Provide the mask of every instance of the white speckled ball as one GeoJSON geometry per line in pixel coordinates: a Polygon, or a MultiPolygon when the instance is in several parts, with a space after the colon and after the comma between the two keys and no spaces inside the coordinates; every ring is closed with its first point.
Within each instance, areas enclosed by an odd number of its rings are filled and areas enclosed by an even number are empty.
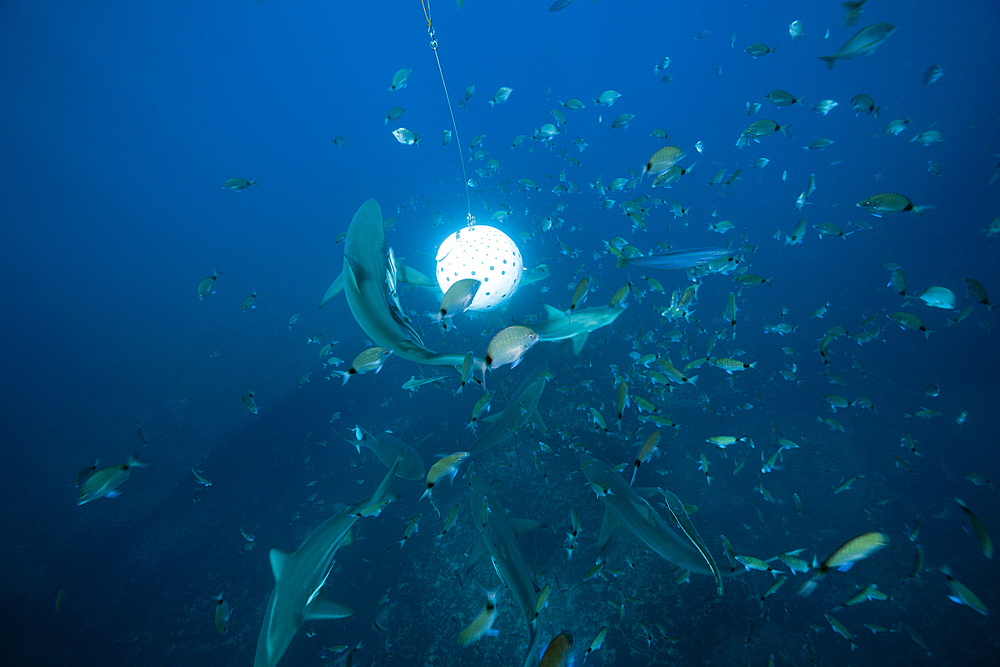
{"type": "Polygon", "coordinates": [[[471,228],[465,227],[446,238],[439,248],[436,259],[437,263],[436,276],[440,288],[444,293],[456,281],[468,278],[478,279],[482,282],[469,310],[490,310],[502,304],[512,297],[520,285],[523,269],[521,255],[515,243],[504,232],[489,226],[477,225],[471,228]]]}

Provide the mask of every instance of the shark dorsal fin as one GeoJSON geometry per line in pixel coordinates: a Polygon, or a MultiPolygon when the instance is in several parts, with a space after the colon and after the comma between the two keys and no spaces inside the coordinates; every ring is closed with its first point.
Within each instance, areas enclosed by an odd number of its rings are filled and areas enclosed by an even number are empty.
{"type": "Polygon", "coordinates": [[[270,552],[270,563],[275,581],[280,581],[282,572],[283,572],[291,555],[277,548],[272,548],[270,552]]]}
{"type": "Polygon", "coordinates": [[[546,317],[550,320],[555,320],[564,319],[566,316],[564,312],[550,305],[546,304],[542,304],[545,311],[546,317]]]}

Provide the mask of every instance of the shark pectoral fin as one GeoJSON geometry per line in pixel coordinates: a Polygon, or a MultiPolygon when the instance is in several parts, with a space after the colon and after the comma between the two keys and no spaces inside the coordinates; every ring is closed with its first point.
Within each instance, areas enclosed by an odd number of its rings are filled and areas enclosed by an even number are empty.
{"type": "Polygon", "coordinates": [[[582,351],[589,337],[589,332],[585,332],[571,337],[572,349],[572,353],[574,357],[579,355],[582,351]]]}
{"type": "Polygon", "coordinates": [[[548,429],[546,424],[540,412],[536,409],[531,416],[531,420],[534,425],[539,428],[542,433],[547,433],[548,429]]]}
{"type": "Polygon", "coordinates": [[[478,418],[478,421],[487,423],[491,423],[495,422],[507,413],[506,408],[505,410],[495,413],[491,414],[485,417],[478,418]]]}
{"type": "Polygon", "coordinates": [[[655,487],[634,487],[633,490],[636,494],[645,499],[648,500],[657,496],[660,495],[658,489],[655,487]]]}
{"type": "Polygon", "coordinates": [[[347,617],[354,614],[353,610],[346,606],[332,601],[322,596],[317,596],[307,607],[304,616],[304,620],[319,619],[334,619],[347,617]]]}
{"type": "Polygon", "coordinates": [[[287,563],[291,556],[291,555],[277,548],[272,548],[270,552],[270,562],[272,571],[275,581],[279,581],[287,563]]]}
{"type": "Polygon", "coordinates": [[[329,301],[338,294],[344,290],[344,275],[342,271],[334,280],[324,294],[318,307],[321,308],[329,301]]]}
{"type": "Polygon", "coordinates": [[[610,512],[606,511],[601,526],[598,542],[598,547],[599,553],[603,552],[614,533],[620,524],[616,518],[612,516],[610,512]]]}
{"type": "Polygon", "coordinates": [[[338,546],[338,550],[340,547],[347,546],[353,544],[352,532],[349,530],[344,536],[338,546]]]}
{"type": "Polygon", "coordinates": [[[509,518],[509,522],[517,537],[536,529],[545,527],[545,524],[535,520],[527,519],[509,518]]]}
{"type": "Polygon", "coordinates": [[[476,539],[473,549],[468,556],[465,570],[467,574],[481,559],[487,555],[488,551],[482,535],[476,539]]]}

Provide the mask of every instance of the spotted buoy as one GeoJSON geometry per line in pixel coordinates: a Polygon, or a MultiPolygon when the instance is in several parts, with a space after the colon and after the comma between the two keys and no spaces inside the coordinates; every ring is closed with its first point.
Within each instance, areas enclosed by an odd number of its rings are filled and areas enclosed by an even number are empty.
{"type": "Polygon", "coordinates": [[[474,311],[491,310],[504,303],[515,294],[520,284],[523,270],[522,260],[518,247],[505,233],[491,226],[476,225],[471,227],[465,227],[446,238],[439,247],[437,254],[436,278],[442,292],[446,292],[454,282],[468,278],[480,280],[482,284],[468,309],[474,311]]]}

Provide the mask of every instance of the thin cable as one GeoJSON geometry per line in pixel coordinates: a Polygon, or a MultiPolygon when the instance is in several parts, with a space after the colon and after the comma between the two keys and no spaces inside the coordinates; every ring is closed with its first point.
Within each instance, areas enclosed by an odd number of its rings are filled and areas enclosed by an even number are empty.
{"type": "Polygon", "coordinates": [[[430,0],[425,5],[423,0],[420,1],[428,24],[428,33],[431,38],[430,45],[434,53],[446,98],[446,101],[453,125],[454,134],[457,146],[460,156],[460,164],[462,168],[463,179],[467,200],[467,222],[470,227],[474,226],[475,219],[471,211],[471,198],[469,190],[468,180],[464,158],[462,151],[460,137],[457,127],[457,123],[454,115],[445,79],[437,50],[437,42],[433,25],[428,10],[430,0]]]}

